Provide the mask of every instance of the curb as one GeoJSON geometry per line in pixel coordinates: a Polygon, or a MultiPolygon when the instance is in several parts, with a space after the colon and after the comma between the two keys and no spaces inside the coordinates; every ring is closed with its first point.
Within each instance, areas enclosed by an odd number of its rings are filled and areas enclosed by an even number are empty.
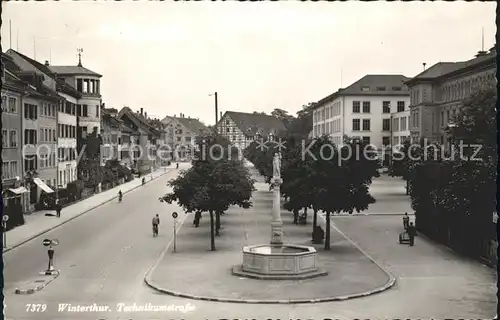
{"type": "Polygon", "coordinates": [[[196,300],[216,302],[235,303],[258,304],[298,304],[317,303],[342,301],[370,296],[387,290],[396,284],[396,278],[379,263],[358,246],[355,242],[348,237],[333,224],[330,225],[356,248],[371,261],[379,267],[389,278],[388,282],[384,285],[378,288],[365,292],[341,296],[329,297],[324,298],[304,299],[272,300],[257,300],[243,299],[219,298],[194,295],[188,294],[166,289],[161,287],[151,280],[151,275],[155,270],[172,244],[172,240],[167,246],[158,259],[148,270],[144,279],[145,283],[151,288],[155,290],[172,296],[196,300]]]}
{"type": "Polygon", "coordinates": [[[60,271],[59,271],[54,275],[56,276],[51,277],[51,279],[39,285],[34,288],[26,289],[20,289],[16,288],[14,291],[15,294],[25,295],[32,294],[36,292],[40,291],[44,288],[51,282],[55,279],[60,275],[60,271]]]}
{"type": "MultiPolygon", "coordinates": [[[[337,232],[341,235],[357,249],[371,261],[379,267],[389,278],[388,282],[383,286],[379,288],[369,291],[367,295],[370,295],[382,292],[391,288],[396,283],[396,279],[390,271],[377,260],[370,255],[364,250],[355,242],[337,227],[334,223],[330,223],[330,227],[334,228],[337,232]]],[[[317,215],[324,219],[326,224],[326,219],[324,214],[317,215]]]]}
{"type": "MultiPolygon", "coordinates": [[[[3,250],[3,254],[14,249],[36,238],[57,228],[95,209],[116,199],[119,196],[115,196],[99,204],[89,207],[82,212],[54,226],[40,232],[39,232],[20,242],[3,250]]],[[[153,181],[177,169],[171,169],[167,171],[149,181],[153,181]]],[[[122,193],[126,194],[144,185],[140,184],[122,193]]]]}

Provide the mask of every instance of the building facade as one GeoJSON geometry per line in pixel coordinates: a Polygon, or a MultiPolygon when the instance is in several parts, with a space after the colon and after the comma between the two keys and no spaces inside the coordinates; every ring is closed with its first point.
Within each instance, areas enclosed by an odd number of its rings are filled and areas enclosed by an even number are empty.
{"type": "Polygon", "coordinates": [[[479,52],[473,59],[462,62],[439,62],[405,83],[409,88],[411,97],[410,108],[410,129],[412,141],[417,143],[426,138],[430,143],[439,143],[450,149],[446,128],[453,123],[454,118],[458,113],[465,99],[482,86],[496,83],[496,50],[494,46],[487,52],[479,52]]]}
{"type": "Polygon", "coordinates": [[[27,198],[27,189],[22,184],[23,171],[22,166],[23,162],[22,151],[22,142],[20,138],[22,127],[21,107],[26,85],[21,82],[19,78],[15,76],[14,71],[10,66],[15,67],[12,60],[9,56],[2,53],[2,62],[1,66],[2,82],[1,96],[2,118],[2,193],[4,207],[8,207],[14,205],[26,207],[25,203],[30,202],[27,198]]]}
{"type": "Polygon", "coordinates": [[[219,134],[223,136],[234,146],[242,151],[248,147],[255,139],[259,139],[259,137],[267,137],[271,134],[276,134],[286,129],[282,121],[273,116],[256,113],[247,113],[227,111],[222,116],[218,123],[216,125],[216,129],[219,134]]]}
{"type": "Polygon", "coordinates": [[[170,156],[176,161],[190,161],[194,151],[197,147],[195,142],[202,136],[207,135],[210,131],[206,126],[197,119],[192,118],[181,113],[179,117],[173,116],[167,116],[161,121],[164,126],[163,132],[164,136],[164,142],[168,147],[161,151],[161,157],[164,163],[170,156]]]}
{"type": "Polygon", "coordinates": [[[344,136],[358,139],[375,146],[380,153],[394,145],[401,143],[409,135],[408,126],[408,118],[410,97],[408,89],[404,82],[408,80],[404,75],[367,75],[346,88],[340,89],[336,92],[322,99],[315,104],[313,115],[313,138],[328,134],[337,146],[342,146],[344,136]]]}

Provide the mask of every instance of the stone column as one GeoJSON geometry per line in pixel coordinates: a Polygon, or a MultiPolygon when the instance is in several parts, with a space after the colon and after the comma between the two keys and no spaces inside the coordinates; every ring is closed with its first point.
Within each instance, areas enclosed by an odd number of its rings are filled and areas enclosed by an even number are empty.
{"type": "Polygon", "coordinates": [[[277,153],[273,162],[274,171],[272,180],[273,188],[273,202],[272,219],[271,226],[272,230],[271,241],[271,245],[282,245],[283,243],[282,239],[283,231],[283,224],[281,218],[281,208],[280,201],[281,203],[280,187],[282,180],[280,176],[280,164],[281,162],[280,157],[277,153]],[[275,163],[275,161],[279,162],[278,168],[275,163]]]}

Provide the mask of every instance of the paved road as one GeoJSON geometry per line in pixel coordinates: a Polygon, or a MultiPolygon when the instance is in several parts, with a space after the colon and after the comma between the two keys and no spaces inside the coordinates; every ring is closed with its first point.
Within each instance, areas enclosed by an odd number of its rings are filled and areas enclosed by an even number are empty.
{"type": "MultiPolygon", "coordinates": [[[[196,301],[172,297],[155,292],[144,284],[143,279],[145,273],[171,239],[172,221],[169,214],[178,207],[161,203],[156,199],[166,191],[165,183],[174,175],[170,174],[126,195],[123,203],[112,202],[90,212],[43,236],[59,239],[61,243],[56,250],[55,264],[61,271],[61,275],[40,292],[25,296],[16,295],[12,293],[17,283],[35,275],[47,265],[46,253],[38,238],[4,254],[5,267],[4,271],[7,319],[161,319],[226,319],[331,318],[343,319],[364,318],[400,318],[404,317],[423,318],[457,316],[473,318],[488,317],[490,292],[484,288],[484,282],[489,279],[484,273],[478,278],[478,265],[470,265],[454,259],[452,255],[443,256],[443,250],[427,246],[434,254],[423,252],[419,242],[416,253],[428,255],[421,270],[410,268],[400,261],[393,265],[400,282],[396,284],[396,289],[374,296],[350,301],[307,305],[247,305],[196,301]],[[154,306],[195,307],[194,311],[183,313],[179,311],[147,312],[120,312],[117,308],[118,303],[143,305],[149,303],[154,306]],[[100,312],[58,312],[59,305],[65,303],[76,305],[92,305],[109,306],[112,311],[100,312]],[[160,237],[152,239],[150,221],[152,216],[158,212],[161,217],[160,237]],[[46,305],[48,309],[44,312],[26,312],[26,305],[37,303],[46,305]],[[439,259],[441,273],[431,274],[432,259],[439,259]],[[463,307],[461,297],[473,293],[473,297],[463,307]],[[443,268],[450,267],[449,273],[457,272],[456,277],[443,274],[443,268]],[[443,278],[430,290],[430,285],[439,278],[443,278]],[[425,308],[418,302],[425,297],[425,308]],[[481,279],[481,286],[471,285],[481,279]],[[485,302],[474,303],[475,298],[485,302]]],[[[391,263],[391,256],[386,256],[386,251],[369,236],[354,239],[360,241],[360,245],[372,253],[377,250],[387,264],[391,263]]],[[[359,218],[345,218],[345,223],[335,220],[350,235],[360,228],[372,225],[360,216],[359,218]]],[[[191,228],[189,216],[187,222],[183,227],[191,228]]],[[[182,277],[182,274],[176,274],[172,277],[182,277]]]]}

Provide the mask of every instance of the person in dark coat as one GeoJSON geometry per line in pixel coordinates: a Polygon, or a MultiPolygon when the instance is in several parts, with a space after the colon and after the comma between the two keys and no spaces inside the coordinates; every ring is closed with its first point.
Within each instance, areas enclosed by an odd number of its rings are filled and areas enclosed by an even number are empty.
{"type": "Polygon", "coordinates": [[[409,246],[414,246],[414,240],[416,233],[416,229],[413,223],[414,222],[410,222],[410,223],[407,230],[409,237],[409,246]]]}
{"type": "Polygon", "coordinates": [[[59,217],[60,218],[62,207],[58,198],[56,201],[56,207],[55,205],[56,209],[57,217],[59,217]]]}

